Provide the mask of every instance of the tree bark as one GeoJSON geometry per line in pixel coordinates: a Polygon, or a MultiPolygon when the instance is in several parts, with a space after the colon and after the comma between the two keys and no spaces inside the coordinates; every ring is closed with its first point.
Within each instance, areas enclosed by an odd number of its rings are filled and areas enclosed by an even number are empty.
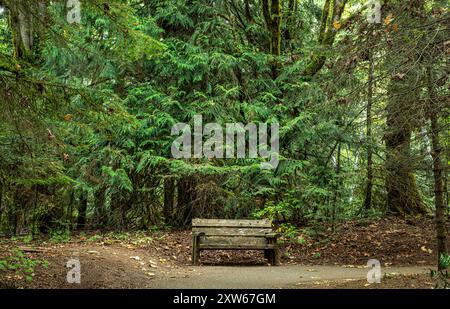
{"type": "Polygon", "coordinates": [[[179,227],[185,227],[189,226],[194,214],[194,210],[195,194],[194,190],[195,186],[195,178],[187,176],[177,181],[177,212],[176,225],[179,227]]]}
{"type": "MultiPolygon", "coordinates": [[[[385,139],[387,151],[386,164],[386,173],[387,204],[389,212],[405,215],[416,215],[425,214],[427,210],[416,184],[413,167],[416,159],[412,157],[410,149],[411,137],[413,130],[419,127],[417,114],[421,112],[417,105],[420,95],[420,81],[423,77],[423,73],[418,67],[421,51],[407,38],[407,34],[401,35],[392,35],[392,42],[385,60],[390,64],[391,76],[388,87],[388,96],[386,110],[387,114],[385,139]],[[406,47],[410,44],[411,48],[406,47]]],[[[423,10],[423,0],[410,2],[414,8],[408,8],[403,15],[396,18],[400,28],[408,29],[409,25],[417,20],[423,10]]]]}
{"type": "Polygon", "coordinates": [[[85,229],[86,225],[86,216],[88,203],[87,199],[87,195],[86,193],[82,193],[82,194],[80,197],[78,214],[77,223],[77,229],[81,229],[81,228],[85,229]]]}
{"type": "Polygon", "coordinates": [[[426,214],[426,208],[423,202],[415,181],[412,166],[413,160],[410,153],[410,144],[413,127],[413,120],[414,114],[411,109],[414,103],[417,98],[417,94],[410,90],[414,86],[415,78],[412,74],[408,73],[400,80],[395,78],[391,79],[388,92],[389,96],[387,107],[387,131],[385,135],[386,147],[387,147],[386,170],[387,202],[389,211],[396,214],[411,215],[426,214]]]}
{"type": "Polygon", "coordinates": [[[6,4],[9,9],[10,13],[10,24],[12,32],[13,38],[14,54],[16,59],[30,60],[32,55],[32,50],[34,42],[33,16],[30,11],[29,7],[25,1],[7,1],[6,4]]]}
{"type": "Polygon", "coordinates": [[[285,49],[289,47],[290,47],[293,37],[292,33],[294,30],[294,25],[293,21],[295,20],[295,15],[297,11],[297,0],[289,0],[288,6],[288,10],[289,10],[286,15],[285,13],[286,19],[286,28],[284,32],[285,33],[284,38],[285,42],[284,47],[285,49]]]}
{"type": "Polygon", "coordinates": [[[281,54],[281,33],[282,15],[282,11],[281,0],[262,0],[263,14],[267,27],[268,31],[270,35],[270,43],[269,41],[270,51],[271,55],[274,57],[272,65],[272,78],[275,79],[279,76],[280,63],[278,58],[281,54]]]}
{"type": "Polygon", "coordinates": [[[166,178],[164,181],[164,205],[163,212],[166,225],[167,224],[172,225],[173,223],[174,197],[175,199],[175,183],[174,179],[170,178],[166,178]]]}
{"type": "Polygon", "coordinates": [[[431,153],[433,161],[434,184],[435,200],[435,216],[436,230],[438,254],[438,268],[440,271],[442,266],[439,262],[439,259],[442,254],[447,253],[446,240],[447,236],[446,221],[446,206],[444,200],[444,189],[443,170],[441,158],[441,147],[439,135],[439,131],[438,116],[439,108],[436,103],[437,101],[437,96],[435,92],[434,83],[433,72],[431,67],[427,67],[427,77],[429,98],[428,111],[428,115],[431,125],[430,135],[432,142],[432,151],[431,153]]]}
{"type": "MultiPolygon", "coordinates": [[[[369,71],[368,82],[367,105],[366,125],[367,151],[367,175],[365,193],[365,197],[363,207],[365,214],[371,208],[372,204],[373,173],[372,142],[372,111],[373,97],[374,75],[374,68],[375,70],[372,48],[371,50],[370,45],[368,50],[369,56],[369,71]]],[[[373,35],[373,31],[372,33],[369,35],[373,35]]]]}
{"type": "Polygon", "coordinates": [[[341,163],[341,143],[340,141],[337,148],[336,169],[335,167],[336,178],[337,178],[334,185],[333,202],[332,211],[332,230],[333,234],[335,232],[336,220],[338,204],[340,199],[340,195],[341,183],[340,179],[341,163]]]}
{"type": "Polygon", "coordinates": [[[310,78],[319,72],[324,65],[326,60],[326,56],[324,54],[324,50],[329,48],[333,46],[338,29],[334,29],[334,23],[341,23],[341,18],[348,0],[325,0],[322,12],[321,23],[318,38],[318,43],[323,50],[318,51],[319,52],[313,54],[308,64],[302,73],[305,78],[310,78]]]}

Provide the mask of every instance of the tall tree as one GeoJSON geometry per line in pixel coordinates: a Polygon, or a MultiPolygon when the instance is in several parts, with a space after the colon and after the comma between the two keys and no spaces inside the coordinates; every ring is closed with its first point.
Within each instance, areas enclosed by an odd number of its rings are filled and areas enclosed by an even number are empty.
{"type": "Polygon", "coordinates": [[[374,85],[375,75],[374,77],[375,70],[374,53],[372,45],[374,32],[373,28],[369,30],[368,37],[369,35],[368,42],[369,42],[367,50],[368,56],[368,63],[369,67],[368,71],[367,92],[366,124],[367,152],[367,175],[365,193],[363,205],[364,211],[366,211],[371,208],[372,204],[373,178],[373,155],[372,124],[372,115],[373,95],[374,85]]]}
{"type": "MultiPolygon", "coordinates": [[[[417,64],[420,56],[419,40],[408,40],[411,33],[411,25],[420,23],[424,4],[424,0],[415,0],[407,3],[394,0],[391,9],[398,14],[395,16],[397,27],[403,30],[396,32],[394,26],[390,31],[391,35],[388,40],[389,52],[388,62],[391,76],[388,87],[388,100],[386,108],[387,117],[385,138],[387,150],[386,167],[387,205],[391,212],[407,215],[426,214],[426,209],[416,183],[413,166],[414,160],[411,154],[411,138],[413,130],[417,127],[417,117],[413,116],[417,113],[418,100],[420,93],[420,86],[419,82],[422,77],[421,67],[417,64]],[[405,13],[400,14],[401,10],[405,13]]],[[[393,15],[388,15],[384,22],[389,25],[393,15]]]]}
{"type": "Polygon", "coordinates": [[[282,35],[281,31],[282,19],[282,0],[262,0],[262,4],[263,14],[267,27],[270,37],[270,43],[269,41],[270,51],[271,55],[274,57],[272,67],[272,78],[276,79],[279,73],[280,65],[279,58],[281,54],[281,41],[282,35]]]}
{"type": "MultiPolygon", "coordinates": [[[[433,161],[434,187],[435,197],[434,195],[435,209],[435,213],[436,233],[437,239],[438,259],[442,255],[447,253],[446,238],[447,240],[446,213],[446,207],[444,195],[444,182],[441,152],[442,152],[441,144],[439,135],[440,131],[439,123],[438,123],[440,108],[439,100],[435,88],[435,80],[431,63],[427,68],[427,84],[429,97],[428,104],[427,113],[430,123],[429,133],[432,141],[432,149],[431,153],[433,161]]],[[[442,265],[438,262],[438,268],[441,270],[442,265]]]]}
{"type": "Polygon", "coordinates": [[[33,15],[40,11],[36,10],[37,7],[37,1],[21,1],[7,0],[6,5],[10,13],[10,24],[13,36],[14,52],[16,59],[30,60],[32,56],[32,49],[34,45],[34,38],[35,34],[34,23],[34,17],[33,15]]]}
{"type": "Polygon", "coordinates": [[[344,23],[341,18],[348,0],[325,0],[322,12],[322,16],[320,22],[320,27],[317,41],[319,50],[313,54],[308,64],[302,74],[303,76],[308,77],[314,76],[318,72],[319,72],[324,65],[326,60],[326,53],[333,45],[337,33],[344,23]]]}

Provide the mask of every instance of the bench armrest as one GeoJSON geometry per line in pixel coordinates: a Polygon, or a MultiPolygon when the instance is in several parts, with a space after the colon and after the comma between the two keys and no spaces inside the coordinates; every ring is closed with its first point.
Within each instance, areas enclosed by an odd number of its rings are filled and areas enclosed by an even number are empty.
{"type": "Polygon", "coordinates": [[[265,236],[267,238],[277,238],[281,235],[278,233],[274,233],[275,232],[271,233],[266,233],[265,236]]]}

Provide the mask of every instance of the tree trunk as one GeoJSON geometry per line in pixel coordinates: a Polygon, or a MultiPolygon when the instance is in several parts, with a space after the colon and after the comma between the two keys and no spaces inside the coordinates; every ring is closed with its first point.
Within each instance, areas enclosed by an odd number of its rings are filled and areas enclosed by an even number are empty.
{"type": "Polygon", "coordinates": [[[337,209],[340,198],[341,180],[340,182],[341,161],[341,143],[340,141],[337,148],[336,169],[335,167],[336,178],[334,186],[333,200],[332,213],[332,231],[334,234],[336,223],[337,209]]]}
{"type": "Polygon", "coordinates": [[[413,159],[410,153],[410,144],[412,129],[413,129],[414,113],[411,109],[418,97],[416,93],[410,89],[415,85],[415,75],[408,73],[401,79],[393,78],[390,83],[388,90],[389,96],[387,107],[387,131],[385,135],[386,147],[387,147],[386,170],[387,203],[389,211],[396,214],[411,215],[426,214],[426,208],[423,202],[416,184],[412,167],[413,159]]]}
{"type": "Polygon", "coordinates": [[[435,215],[438,253],[438,269],[441,270],[441,266],[439,262],[439,259],[442,254],[447,253],[446,242],[447,233],[446,224],[446,206],[444,200],[444,191],[443,170],[441,158],[441,148],[439,136],[439,131],[438,116],[439,108],[436,103],[437,101],[437,97],[435,92],[432,68],[428,66],[427,71],[427,75],[429,97],[428,114],[431,124],[431,128],[430,132],[432,143],[432,150],[431,154],[433,159],[434,187],[435,197],[435,215]]]}
{"type": "MultiPolygon", "coordinates": [[[[373,97],[374,75],[374,69],[375,69],[373,57],[373,52],[370,46],[368,50],[369,56],[369,71],[368,84],[367,113],[366,118],[367,158],[367,177],[366,182],[365,197],[363,207],[363,211],[366,213],[371,208],[372,204],[373,173],[372,142],[372,111],[373,97]]],[[[374,35],[372,31],[370,35],[374,35]]]]}
{"type": "Polygon", "coordinates": [[[33,23],[33,16],[30,11],[30,8],[25,1],[7,1],[7,5],[9,9],[10,13],[10,22],[13,38],[14,54],[16,59],[30,60],[32,55],[32,50],[34,42],[33,23]]]}
{"type": "Polygon", "coordinates": [[[308,64],[302,73],[305,78],[310,78],[319,72],[324,65],[326,60],[326,56],[324,54],[324,50],[332,47],[337,33],[338,29],[335,29],[334,24],[335,23],[339,24],[347,2],[347,0],[325,0],[324,5],[322,11],[321,23],[319,31],[318,39],[318,43],[323,50],[313,54],[308,64]]]}
{"type": "Polygon", "coordinates": [[[285,41],[284,48],[291,48],[291,42],[293,38],[294,27],[295,15],[297,11],[297,0],[289,0],[288,9],[290,11],[286,14],[286,28],[284,32],[285,33],[284,38],[285,41]]]}
{"type": "Polygon", "coordinates": [[[87,198],[87,193],[82,193],[80,197],[80,201],[78,213],[77,224],[77,229],[85,228],[86,226],[86,216],[88,203],[87,198]]]}
{"type": "Polygon", "coordinates": [[[271,55],[274,57],[272,65],[272,78],[275,79],[278,77],[280,67],[280,63],[278,58],[281,54],[281,33],[282,15],[282,11],[281,0],[263,0],[262,3],[263,9],[263,13],[269,34],[270,34],[270,43],[269,41],[270,51],[271,55]]]}
{"type": "MultiPolygon", "coordinates": [[[[103,186],[95,192],[94,197],[94,202],[96,217],[97,226],[101,227],[106,226],[110,218],[105,208],[106,204],[105,202],[106,196],[106,190],[103,186]]],[[[112,206],[111,204],[111,209],[113,209],[112,206]]]]}
{"type": "Polygon", "coordinates": [[[175,183],[174,179],[170,178],[166,178],[164,181],[164,205],[163,212],[166,225],[167,224],[172,225],[173,223],[174,197],[175,199],[175,183]]]}
{"type": "MultiPolygon", "coordinates": [[[[386,110],[387,114],[385,140],[387,149],[386,166],[386,173],[387,204],[389,212],[405,215],[416,215],[425,214],[427,210],[416,185],[413,166],[417,159],[412,157],[410,149],[411,136],[414,129],[418,128],[419,124],[417,115],[422,112],[417,102],[420,98],[420,82],[423,77],[423,72],[417,67],[421,57],[421,49],[417,49],[410,41],[407,35],[392,35],[392,45],[385,59],[389,62],[391,78],[388,87],[388,94],[386,110]]],[[[403,15],[398,17],[396,21],[402,29],[407,29],[410,24],[416,22],[423,11],[423,0],[411,1],[411,5],[403,15]]],[[[399,5],[400,1],[394,4],[399,5]]]]}
{"type": "Polygon", "coordinates": [[[193,217],[194,213],[194,209],[195,193],[193,189],[195,186],[195,179],[192,177],[185,177],[177,182],[178,186],[177,187],[177,217],[176,223],[178,227],[187,227],[190,223],[193,217]]]}

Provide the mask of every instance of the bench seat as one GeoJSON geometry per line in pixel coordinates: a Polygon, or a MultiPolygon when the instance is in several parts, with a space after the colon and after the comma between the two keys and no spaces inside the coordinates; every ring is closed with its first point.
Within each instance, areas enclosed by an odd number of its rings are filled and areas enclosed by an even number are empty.
{"type": "Polygon", "coordinates": [[[201,250],[265,250],[265,256],[273,266],[278,263],[277,234],[272,231],[270,220],[237,220],[215,219],[193,219],[192,224],[193,245],[192,248],[192,261],[194,265],[198,264],[201,250]]]}

